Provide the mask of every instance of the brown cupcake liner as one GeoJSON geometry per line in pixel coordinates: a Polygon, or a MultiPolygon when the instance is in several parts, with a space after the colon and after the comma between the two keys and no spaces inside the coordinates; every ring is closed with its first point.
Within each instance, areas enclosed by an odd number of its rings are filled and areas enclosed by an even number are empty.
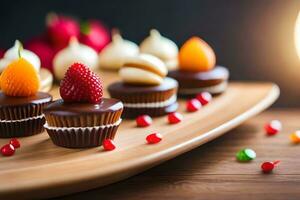
{"type": "Polygon", "coordinates": [[[227,81],[224,81],[216,85],[206,87],[190,88],[182,88],[184,87],[179,88],[178,92],[178,96],[180,97],[187,98],[192,98],[196,95],[202,92],[208,92],[215,96],[216,95],[222,94],[227,88],[227,81]],[[191,90],[188,92],[184,91],[186,90],[191,90]],[[216,88],[220,86],[223,86],[219,88],[216,88]]]}
{"type": "Polygon", "coordinates": [[[144,114],[148,115],[152,117],[157,117],[161,116],[174,112],[178,109],[178,103],[176,102],[164,107],[150,108],[129,108],[125,106],[124,109],[124,111],[121,118],[132,119],[144,114]]]}
{"type": "Polygon", "coordinates": [[[9,106],[5,106],[1,107],[0,112],[0,119],[3,120],[17,120],[24,119],[37,116],[42,115],[43,111],[43,109],[49,102],[46,103],[34,104],[21,105],[15,106],[16,105],[9,106]]]}
{"type": "Polygon", "coordinates": [[[44,128],[43,126],[45,122],[45,118],[43,116],[42,118],[38,118],[21,121],[15,121],[11,122],[7,121],[1,121],[0,124],[0,138],[4,138],[21,137],[29,136],[37,134],[43,132],[44,128]]]}
{"type": "Polygon", "coordinates": [[[49,114],[45,114],[46,119],[49,126],[60,127],[91,127],[105,125],[109,124],[113,124],[119,120],[121,116],[123,110],[121,109],[114,112],[109,112],[103,113],[100,115],[91,113],[78,115],[70,116],[66,116],[49,114]]]}
{"type": "Polygon", "coordinates": [[[104,140],[107,139],[114,139],[116,133],[119,126],[119,123],[118,125],[101,128],[86,128],[62,129],[56,128],[58,129],[50,129],[46,127],[46,130],[49,135],[51,139],[55,145],[70,148],[83,148],[101,146],[104,140]]]}
{"type": "Polygon", "coordinates": [[[160,102],[164,101],[170,98],[177,93],[177,88],[174,88],[169,90],[163,91],[152,91],[151,93],[147,92],[148,93],[140,92],[128,94],[126,93],[119,93],[110,91],[110,96],[113,98],[119,99],[124,103],[143,103],[160,102]]]}

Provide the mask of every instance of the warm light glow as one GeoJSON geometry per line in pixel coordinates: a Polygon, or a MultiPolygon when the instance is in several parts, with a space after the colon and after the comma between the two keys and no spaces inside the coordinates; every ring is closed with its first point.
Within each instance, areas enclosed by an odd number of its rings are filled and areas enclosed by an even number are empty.
{"type": "Polygon", "coordinates": [[[299,12],[296,22],[294,35],[295,41],[296,50],[299,58],[300,58],[300,12],[299,12]]]}

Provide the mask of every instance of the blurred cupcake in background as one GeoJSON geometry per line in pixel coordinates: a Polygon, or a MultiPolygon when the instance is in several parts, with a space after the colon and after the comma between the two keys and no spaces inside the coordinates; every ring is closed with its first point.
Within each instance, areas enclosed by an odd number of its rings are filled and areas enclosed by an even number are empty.
{"type": "Polygon", "coordinates": [[[149,36],[143,40],[141,44],[140,45],[140,49],[141,53],[145,53],[153,55],[157,57],[163,61],[168,69],[170,70],[175,69],[178,67],[178,57],[177,59],[178,53],[178,48],[176,44],[174,42],[167,38],[162,36],[157,30],[153,29],[152,29],[149,36]]]}
{"type": "Polygon", "coordinates": [[[105,47],[101,52],[99,55],[99,63],[100,69],[111,70],[116,70],[120,69],[126,60],[126,59],[131,57],[136,56],[139,54],[139,50],[138,46],[134,43],[128,40],[123,39],[119,32],[120,31],[114,30],[112,33],[112,42],[105,47]]]}
{"type": "Polygon", "coordinates": [[[164,63],[158,58],[149,54],[140,54],[127,60],[119,71],[119,74],[122,80],[111,84],[108,87],[108,92],[112,98],[120,99],[124,105],[124,112],[122,116],[125,118],[134,118],[140,115],[148,114],[152,117],[165,115],[176,111],[178,107],[177,98],[177,89],[178,85],[177,81],[166,76],[168,71],[164,63]]]}
{"type": "Polygon", "coordinates": [[[170,71],[168,75],[169,76],[175,79],[179,82],[179,89],[178,94],[183,97],[193,97],[198,94],[202,92],[208,92],[214,95],[220,94],[224,92],[227,87],[227,83],[229,76],[229,71],[224,67],[220,66],[216,66],[216,56],[212,48],[203,40],[198,37],[192,37],[184,43],[180,49],[179,54],[179,69],[170,71]]]}
{"type": "Polygon", "coordinates": [[[79,43],[76,37],[72,37],[69,42],[68,46],[59,51],[55,56],[53,62],[53,68],[55,77],[59,82],[63,77],[67,70],[72,64],[77,62],[82,63],[88,66],[91,70],[96,70],[98,63],[98,55],[96,51],[90,47],[86,45],[79,43]]]}

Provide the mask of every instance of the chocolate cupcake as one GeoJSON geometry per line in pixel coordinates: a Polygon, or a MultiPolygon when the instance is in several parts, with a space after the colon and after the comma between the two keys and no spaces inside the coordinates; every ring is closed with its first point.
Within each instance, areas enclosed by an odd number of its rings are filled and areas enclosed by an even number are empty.
{"type": "Polygon", "coordinates": [[[179,89],[178,93],[180,96],[187,97],[193,97],[197,94],[201,93],[202,92],[208,92],[214,95],[220,94],[224,92],[226,89],[229,75],[229,71],[224,67],[220,66],[217,66],[213,69],[208,71],[202,72],[194,72],[179,70],[174,70],[169,72],[168,76],[169,76],[175,79],[179,82],[179,89]]]}
{"type": "Polygon", "coordinates": [[[68,70],[64,78],[61,82],[60,89],[60,94],[62,98],[51,103],[45,108],[44,112],[47,122],[45,125],[47,132],[55,145],[71,148],[80,148],[100,146],[105,139],[114,139],[118,128],[121,122],[121,116],[123,109],[123,105],[121,101],[114,99],[102,98],[102,84],[99,78],[85,66],[81,64],[75,63],[68,70]]]}
{"type": "Polygon", "coordinates": [[[6,69],[2,72],[0,82],[2,92],[0,92],[0,137],[4,138],[29,136],[40,133],[44,130],[43,127],[45,120],[43,113],[44,107],[52,100],[52,96],[46,93],[41,92],[37,92],[40,85],[38,74],[32,65],[26,60],[20,57],[18,60],[14,61],[6,67],[6,69]]]}
{"type": "Polygon", "coordinates": [[[229,71],[224,67],[215,65],[216,61],[215,54],[212,48],[204,41],[197,37],[193,37],[183,44],[179,52],[179,70],[174,70],[169,72],[168,76],[176,79],[179,83],[179,88],[178,92],[179,96],[184,97],[193,97],[198,94],[202,92],[208,92],[214,95],[223,93],[226,89],[229,76],[229,71]]]}
{"type": "Polygon", "coordinates": [[[141,55],[128,59],[120,70],[119,73],[123,81],[114,83],[108,86],[108,91],[112,98],[120,99],[124,104],[124,111],[122,116],[125,118],[134,118],[140,115],[146,114],[153,117],[165,115],[176,111],[178,107],[177,98],[177,91],[178,85],[177,81],[171,78],[165,78],[167,73],[167,69],[164,63],[156,57],[146,54],[141,54],[141,55]]]}

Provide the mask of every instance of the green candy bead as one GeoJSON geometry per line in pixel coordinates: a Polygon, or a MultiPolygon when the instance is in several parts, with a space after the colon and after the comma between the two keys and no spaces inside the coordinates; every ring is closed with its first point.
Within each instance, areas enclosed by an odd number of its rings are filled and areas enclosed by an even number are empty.
{"type": "Polygon", "coordinates": [[[250,160],[252,160],[256,158],[256,152],[254,150],[250,149],[246,148],[248,149],[245,149],[244,151],[247,156],[247,158],[248,156],[250,160]]]}
{"type": "Polygon", "coordinates": [[[256,157],[256,155],[255,151],[254,151],[251,149],[245,148],[247,149],[243,149],[239,151],[236,155],[236,159],[241,162],[244,162],[252,160],[256,157]]]}

